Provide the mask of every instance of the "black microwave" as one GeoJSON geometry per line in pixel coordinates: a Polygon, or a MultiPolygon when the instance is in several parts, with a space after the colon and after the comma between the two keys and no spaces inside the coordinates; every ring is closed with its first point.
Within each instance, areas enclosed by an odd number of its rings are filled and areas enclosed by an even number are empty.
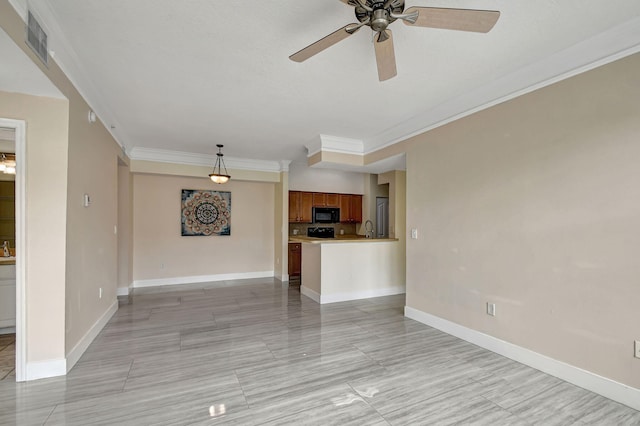
{"type": "Polygon", "coordinates": [[[313,223],[340,223],[340,208],[324,207],[312,207],[312,215],[313,223]]]}

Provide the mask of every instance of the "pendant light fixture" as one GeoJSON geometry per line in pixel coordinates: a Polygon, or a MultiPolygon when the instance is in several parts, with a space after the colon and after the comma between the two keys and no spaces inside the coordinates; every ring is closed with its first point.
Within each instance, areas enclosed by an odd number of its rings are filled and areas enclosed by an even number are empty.
{"type": "Polygon", "coordinates": [[[221,150],[224,146],[221,144],[217,144],[218,150],[216,161],[213,169],[213,173],[209,174],[210,179],[215,183],[219,184],[223,184],[229,181],[230,177],[226,168],[221,150]],[[224,168],[224,175],[222,172],[222,168],[224,168]]]}

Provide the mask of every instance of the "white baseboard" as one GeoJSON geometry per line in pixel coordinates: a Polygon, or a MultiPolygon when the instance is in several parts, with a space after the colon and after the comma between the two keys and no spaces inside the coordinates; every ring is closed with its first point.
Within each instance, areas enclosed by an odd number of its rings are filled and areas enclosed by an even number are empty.
{"type": "Polygon", "coordinates": [[[66,371],[62,374],[66,374],[77,362],[89,346],[112,317],[118,311],[118,302],[116,299],[107,310],[93,325],[67,355],[66,362],[66,371]]]}
{"type": "Polygon", "coordinates": [[[260,278],[274,277],[274,271],[260,271],[256,272],[234,273],[210,275],[193,276],[140,280],[135,280],[132,287],[137,288],[173,285],[190,284],[196,283],[243,279],[260,278]]]}
{"type": "Polygon", "coordinates": [[[604,377],[572,365],[554,359],[533,351],[441,318],[410,307],[405,306],[405,316],[430,326],[501,355],[544,372],[578,386],[640,411],[640,390],[604,377]]]}
{"type": "Polygon", "coordinates": [[[67,373],[66,364],[66,359],[56,359],[52,360],[35,362],[27,362],[25,369],[25,380],[28,381],[59,376],[63,376],[67,373]]]}
{"type": "Polygon", "coordinates": [[[301,284],[300,288],[301,294],[302,294],[308,297],[317,303],[320,303],[321,298],[319,293],[316,292],[301,284]]]}
{"type": "Polygon", "coordinates": [[[130,291],[129,287],[119,287],[121,288],[117,288],[117,296],[128,296],[130,292],[130,291]]]}
{"type": "Polygon", "coordinates": [[[287,273],[283,274],[275,273],[274,276],[277,279],[283,282],[289,281],[289,274],[287,273]]]}
{"type": "Polygon", "coordinates": [[[334,303],[339,302],[372,298],[393,295],[404,294],[406,290],[404,286],[397,286],[393,287],[390,287],[378,289],[362,291],[337,293],[326,295],[320,295],[320,304],[334,303]]]}
{"type": "Polygon", "coordinates": [[[66,359],[58,359],[35,362],[27,362],[25,368],[25,380],[28,381],[66,375],[75,364],[118,309],[118,302],[116,300],[108,309],[94,324],[82,338],[67,355],[66,359]]]}
{"type": "Polygon", "coordinates": [[[326,304],[346,301],[357,300],[379,297],[392,295],[403,294],[405,293],[405,286],[390,287],[386,288],[354,292],[346,292],[327,295],[322,295],[302,285],[301,286],[301,293],[320,304],[326,304]]]}

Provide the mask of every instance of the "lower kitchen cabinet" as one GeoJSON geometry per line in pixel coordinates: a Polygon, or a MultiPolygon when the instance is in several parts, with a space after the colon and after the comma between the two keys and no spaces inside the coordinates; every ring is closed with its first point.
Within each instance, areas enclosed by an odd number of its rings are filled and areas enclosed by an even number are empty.
{"type": "Polygon", "coordinates": [[[300,281],[301,275],[301,243],[288,243],[288,272],[290,281],[300,281]]]}

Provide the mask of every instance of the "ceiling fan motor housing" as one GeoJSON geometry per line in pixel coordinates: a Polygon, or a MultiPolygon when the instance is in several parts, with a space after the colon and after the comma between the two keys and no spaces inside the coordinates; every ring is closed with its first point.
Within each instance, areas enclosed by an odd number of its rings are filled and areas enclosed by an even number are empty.
{"type": "Polygon", "coordinates": [[[389,19],[390,17],[388,12],[384,9],[377,9],[373,11],[372,21],[370,25],[373,30],[377,32],[384,31],[390,23],[389,19]]]}
{"type": "Polygon", "coordinates": [[[384,8],[386,1],[382,0],[366,0],[366,3],[373,11],[368,11],[356,3],[355,10],[355,15],[359,22],[364,22],[368,19],[370,20],[366,25],[370,26],[374,31],[379,32],[384,31],[388,26],[397,19],[390,17],[391,12],[399,14],[403,12],[404,8],[404,0],[396,0],[391,2],[387,8],[384,8]]]}

